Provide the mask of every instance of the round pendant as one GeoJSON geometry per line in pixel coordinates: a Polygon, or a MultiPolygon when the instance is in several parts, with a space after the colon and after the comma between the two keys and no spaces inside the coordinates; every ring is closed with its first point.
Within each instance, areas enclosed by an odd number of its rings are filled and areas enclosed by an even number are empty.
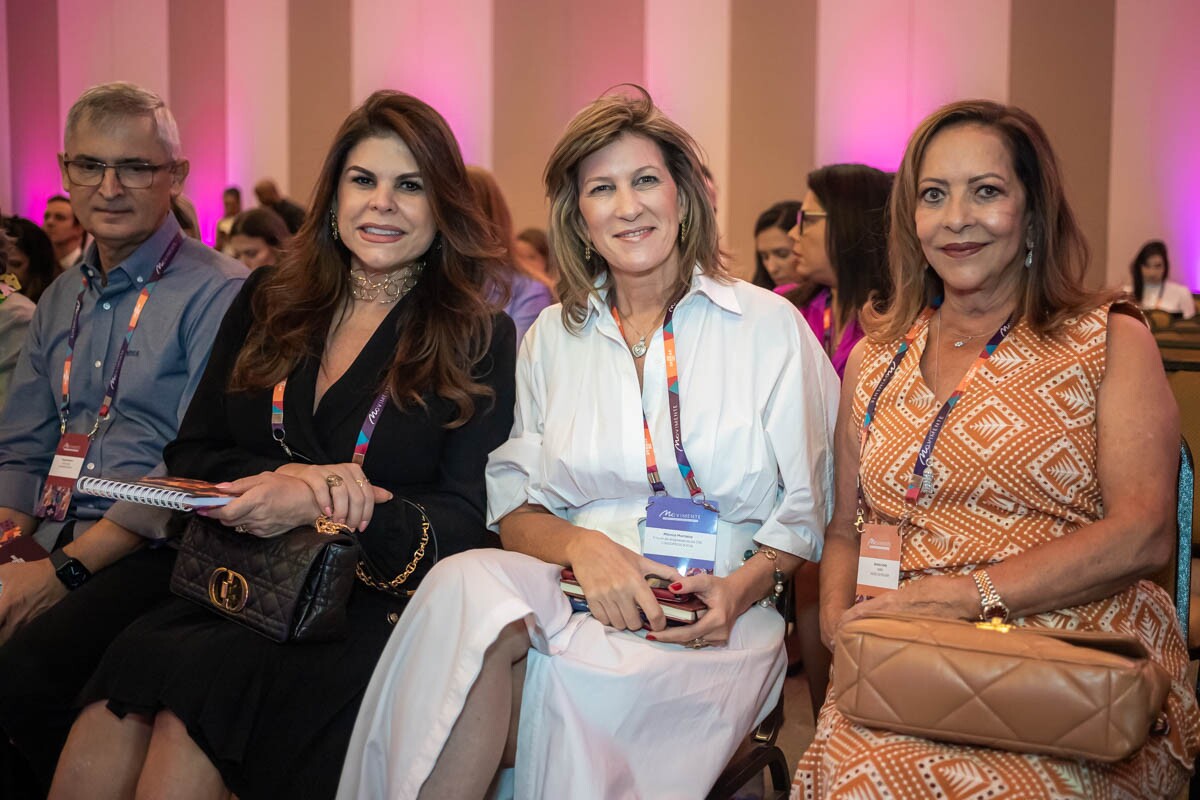
{"type": "Polygon", "coordinates": [[[647,347],[643,338],[631,346],[631,353],[636,358],[640,358],[644,356],[647,350],[647,347]]]}

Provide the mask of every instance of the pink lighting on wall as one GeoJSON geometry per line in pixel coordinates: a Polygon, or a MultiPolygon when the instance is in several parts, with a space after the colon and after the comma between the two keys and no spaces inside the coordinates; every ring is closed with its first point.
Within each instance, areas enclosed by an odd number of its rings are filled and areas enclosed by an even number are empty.
{"type": "Polygon", "coordinates": [[[1184,0],[1117,0],[1114,69],[1112,152],[1109,204],[1108,279],[1115,285],[1129,281],[1128,265],[1144,241],[1161,238],[1168,246],[1172,279],[1200,292],[1200,171],[1200,146],[1196,145],[1200,122],[1200,50],[1195,45],[1194,32],[1200,28],[1200,4],[1184,0]]]}
{"type": "Polygon", "coordinates": [[[6,11],[8,68],[10,85],[11,154],[13,209],[7,209],[37,221],[41,221],[47,197],[63,192],[56,157],[62,138],[58,110],[58,53],[56,4],[49,2],[8,2],[6,11]],[[20,30],[21,36],[11,35],[20,30]]]}

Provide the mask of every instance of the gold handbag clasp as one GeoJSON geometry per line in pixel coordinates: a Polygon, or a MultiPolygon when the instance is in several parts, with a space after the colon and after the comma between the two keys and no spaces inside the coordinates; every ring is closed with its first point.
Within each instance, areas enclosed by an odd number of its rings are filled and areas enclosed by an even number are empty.
{"type": "Polygon", "coordinates": [[[978,629],[986,630],[990,630],[1002,633],[1007,633],[1015,626],[1005,623],[1001,617],[994,617],[989,620],[976,622],[975,625],[978,629]]]}
{"type": "Polygon", "coordinates": [[[249,593],[249,588],[246,579],[240,573],[225,567],[218,567],[212,572],[208,586],[209,601],[216,607],[230,613],[239,613],[246,605],[249,593]]]}

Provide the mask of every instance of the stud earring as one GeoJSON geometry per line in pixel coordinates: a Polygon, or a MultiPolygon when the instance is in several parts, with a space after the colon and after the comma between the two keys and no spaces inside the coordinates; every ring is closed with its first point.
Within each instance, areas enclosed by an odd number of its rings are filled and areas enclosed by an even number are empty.
{"type": "Polygon", "coordinates": [[[335,209],[331,208],[330,211],[330,227],[332,236],[335,241],[340,239],[340,234],[337,222],[335,209]]]}

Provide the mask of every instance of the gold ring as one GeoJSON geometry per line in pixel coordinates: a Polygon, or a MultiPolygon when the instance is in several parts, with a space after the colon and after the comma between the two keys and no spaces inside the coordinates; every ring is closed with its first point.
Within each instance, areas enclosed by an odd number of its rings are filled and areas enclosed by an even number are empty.
{"type": "Polygon", "coordinates": [[[711,646],[712,643],[702,637],[698,637],[685,643],[685,646],[691,649],[702,649],[711,646]]]}
{"type": "Polygon", "coordinates": [[[328,487],[333,488],[343,485],[344,481],[341,477],[335,474],[330,474],[325,477],[325,481],[328,487]]]}
{"type": "Polygon", "coordinates": [[[244,525],[237,525],[234,529],[236,532],[245,534],[250,532],[248,526],[244,525]]]}
{"type": "Polygon", "coordinates": [[[355,478],[355,482],[361,487],[366,486],[370,481],[364,478],[356,479],[355,478]]]}

